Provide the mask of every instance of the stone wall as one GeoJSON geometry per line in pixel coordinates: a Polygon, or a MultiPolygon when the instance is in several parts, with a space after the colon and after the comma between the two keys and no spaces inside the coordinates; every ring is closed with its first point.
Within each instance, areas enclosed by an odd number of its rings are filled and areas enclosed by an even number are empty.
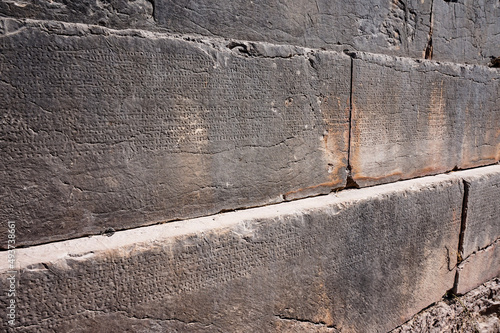
{"type": "Polygon", "coordinates": [[[8,292],[0,296],[3,331],[133,331],[254,332],[306,331],[379,332],[392,330],[449,292],[462,295],[500,274],[500,70],[493,65],[500,54],[500,2],[479,0],[277,1],[234,1],[228,2],[174,0],[96,1],[0,0],[0,184],[3,191],[0,213],[0,286],[8,292]],[[15,301],[15,325],[8,324],[10,302],[15,301]]]}
{"type": "MultiPolygon", "coordinates": [[[[2,288],[9,277],[15,276],[18,290],[16,298],[19,332],[41,331],[123,331],[127,329],[160,332],[164,331],[237,332],[247,331],[264,332],[285,331],[288,324],[309,323],[313,332],[320,328],[329,331],[363,332],[388,331],[409,319],[420,310],[437,301],[448,292],[465,293],[500,273],[498,250],[500,181],[500,165],[469,171],[463,171],[359,189],[351,189],[318,197],[118,232],[113,234],[63,241],[16,250],[17,261],[15,267],[9,267],[7,253],[1,252],[2,288]],[[475,191],[480,188],[489,188],[488,192],[475,191]]],[[[9,299],[2,297],[2,306],[7,307],[9,299]]]]}

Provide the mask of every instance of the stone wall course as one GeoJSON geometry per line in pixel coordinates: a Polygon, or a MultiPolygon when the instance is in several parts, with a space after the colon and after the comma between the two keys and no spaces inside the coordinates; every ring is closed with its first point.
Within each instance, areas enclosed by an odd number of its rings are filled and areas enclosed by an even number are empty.
{"type": "MultiPolygon", "coordinates": [[[[310,325],[325,331],[362,332],[387,331],[403,323],[421,309],[440,299],[454,283],[456,257],[452,251],[458,245],[463,185],[459,180],[445,175],[425,178],[302,200],[190,220],[117,232],[111,236],[96,236],[48,244],[17,250],[18,293],[17,297],[19,325],[14,332],[82,329],[103,324],[109,331],[127,325],[151,325],[189,331],[246,331],[277,332],[292,321],[310,325]]],[[[0,260],[3,284],[8,270],[6,252],[1,252],[0,260]]],[[[5,294],[0,296],[3,311],[7,300],[5,294]]]]}
{"type": "Polygon", "coordinates": [[[9,32],[0,38],[2,73],[0,103],[2,111],[0,177],[2,186],[9,194],[1,209],[2,221],[17,220],[19,246],[101,233],[110,228],[117,230],[165,221],[212,214],[224,210],[263,205],[288,199],[327,193],[346,184],[349,120],[350,58],[343,54],[328,52],[310,53],[306,50],[272,45],[230,45],[173,38],[163,35],[143,35],[139,32],[115,34],[106,28],[90,28],[80,25],[4,20],[9,32]],[[258,56],[248,56],[246,52],[260,52],[258,56]]]}

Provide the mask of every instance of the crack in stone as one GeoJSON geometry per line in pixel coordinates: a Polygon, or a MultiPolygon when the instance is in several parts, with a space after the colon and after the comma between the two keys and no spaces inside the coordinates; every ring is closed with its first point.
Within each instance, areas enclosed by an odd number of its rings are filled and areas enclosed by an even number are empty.
{"type": "Polygon", "coordinates": [[[354,188],[359,189],[360,187],[354,179],[352,173],[351,157],[352,133],[352,115],[354,106],[353,99],[353,89],[354,67],[354,60],[357,56],[355,52],[350,52],[348,49],[343,52],[351,58],[350,79],[349,109],[349,117],[348,121],[349,125],[348,140],[347,163],[346,172],[347,170],[346,181],[346,185],[344,189],[354,188]]]}
{"type": "Polygon", "coordinates": [[[464,191],[462,207],[461,220],[458,249],[457,260],[457,264],[459,264],[463,261],[464,249],[464,239],[466,227],[468,207],[469,196],[470,186],[470,182],[463,180],[464,191]]]}
{"type": "MultiPolygon", "coordinates": [[[[459,235],[459,241],[457,249],[457,262],[456,267],[463,261],[464,241],[465,232],[466,228],[468,205],[469,197],[470,183],[463,179],[463,186],[464,192],[463,197],[461,217],[461,221],[459,235]]],[[[456,293],[458,289],[459,279],[459,270],[457,269],[455,273],[454,283],[452,289],[453,293],[456,293]]]]}
{"type": "Polygon", "coordinates": [[[434,6],[434,0],[431,0],[431,7],[429,23],[429,27],[428,40],[427,45],[424,51],[424,58],[430,60],[432,59],[433,53],[432,37],[433,33],[433,15],[434,9],[433,4],[434,6]]]}
{"type": "Polygon", "coordinates": [[[466,257],[462,259],[462,262],[465,262],[471,257],[478,254],[479,253],[484,252],[495,246],[500,245],[500,237],[499,237],[496,239],[491,243],[483,247],[476,250],[472,253],[466,257]]]}
{"type": "Polygon", "coordinates": [[[317,326],[333,329],[333,330],[337,331],[337,328],[334,326],[336,325],[329,325],[324,322],[321,321],[317,322],[311,320],[305,319],[301,319],[293,317],[290,317],[282,315],[275,315],[276,318],[280,320],[297,322],[300,323],[306,323],[311,324],[317,326]]]}
{"type": "Polygon", "coordinates": [[[352,56],[351,58],[350,79],[350,85],[349,106],[349,123],[348,144],[347,161],[347,165],[349,176],[352,169],[350,157],[351,153],[352,135],[352,123],[353,101],[353,82],[354,60],[352,56]]]}
{"type": "MultiPolygon", "coordinates": [[[[283,195],[278,196],[275,201],[265,204],[257,205],[244,205],[229,209],[221,209],[211,214],[205,215],[185,217],[185,218],[175,217],[171,219],[158,221],[147,225],[139,225],[139,226],[115,230],[115,233],[125,231],[144,228],[162,224],[189,220],[204,217],[214,217],[222,213],[233,212],[256,208],[260,208],[278,205],[282,203],[301,200],[314,197],[323,197],[328,195],[331,193],[337,193],[345,189],[359,188],[354,180],[350,185],[343,187],[333,189],[330,193],[320,193],[302,197],[294,198],[287,198],[283,195]]],[[[20,245],[15,248],[20,249],[25,249],[43,245],[65,242],[69,240],[82,239],[90,237],[96,237],[100,236],[99,234],[90,233],[86,234],[83,234],[79,236],[33,244],[20,245]]],[[[478,252],[484,251],[498,242],[500,242],[500,237],[494,242],[485,247],[474,252],[470,255],[462,260],[462,262],[478,252]]],[[[421,176],[410,179],[404,179],[393,182],[391,184],[429,177],[435,177],[431,175],[432,176],[421,176]]],[[[465,170],[472,170],[490,166],[493,165],[500,165],[499,161],[492,164],[466,169],[459,169],[460,171],[465,170]]],[[[364,187],[361,189],[366,189],[385,185],[383,184],[376,184],[364,187]]],[[[0,248],[0,252],[6,252],[9,250],[0,248]]],[[[457,262],[452,269],[458,266],[457,262]]],[[[348,183],[350,178],[348,176],[348,183]]],[[[453,171],[452,169],[447,172],[453,171]]]]}

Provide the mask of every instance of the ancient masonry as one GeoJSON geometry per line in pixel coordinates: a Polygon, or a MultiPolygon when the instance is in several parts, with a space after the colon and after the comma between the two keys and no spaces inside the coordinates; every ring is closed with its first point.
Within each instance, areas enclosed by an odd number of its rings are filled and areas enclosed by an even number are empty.
{"type": "Polygon", "coordinates": [[[446,295],[463,295],[500,275],[500,73],[500,4],[498,0],[234,0],[228,1],[192,0],[0,0],[0,249],[0,332],[382,332],[422,328],[432,310],[413,316],[446,295]]]}

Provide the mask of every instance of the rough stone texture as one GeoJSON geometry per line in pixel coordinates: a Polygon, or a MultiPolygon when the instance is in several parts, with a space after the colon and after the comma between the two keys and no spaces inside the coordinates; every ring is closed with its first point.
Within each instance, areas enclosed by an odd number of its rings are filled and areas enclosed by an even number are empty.
{"type": "Polygon", "coordinates": [[[467,197],[467,208],[464,232],[463,249],[462,257],[465,258],[469,256],[473,253],[490,245],[500,238],[500,165],[460,172],[460,177],[464,179],[468,188],[467,197]]]}
{"type": "Polygon", "coordinates": [[[338,49],[347,48],[372,52],[377,52],[416,57],[422,57],[427,44],[430,25],[430,2],[417,0],[404,1],[398,0],[378,0],[374,1],[356,0],[352,1],[328,0],[309,1],[305,0],[282,1],[276,0],[259,0],[253,1],[239,0],[227,2],[176,0],[156,0],[155,17],[158,23],[172,31],[187,33],[198,33],[204,35],[292,44],[318,48],[338,49]]]}
{"type": "Polygon", "coordinates": [[[53,0],[2,0],[0,4],[0,16],[73,22],[105,26],[117,29],[137,28],[159,31],[163,30],[175,33],[192,33],[254,41],[261,41],[335,50],[346,49],[417,58],[431,57],[436,60],[462,63],[489,64],[492,57],[500,57],[500,3],[495,0],[379,0],[375,1],[357,0],[352,1],[330,0],[319,0],[315,1],[297,0],[282,2],[275,0],[258,0],[254,1],[236,0],[226,2],[179,0],[95,0],[75,1],[53,0]]]}
{"type": "Polygon", "coordinates": [[[353,66],[353,100],[350,160],[354,180],[361,186],[393,181],[449,171],[457,167],[462,169],[482,165],[492,164],[500,159],[500,133],[497,128],[500,123],[500,71],[482,66],[460,65],[360,53],[356,53],[353,66]]]}
{"type": "Polygon", "coordinates": [[[206,0],[191,1],[185,0],[154,0],[154,8],[146,1],[106,0],[102,1],[90,0],[78,2],[38,0],[36,1],[6,1],[0,5],[0,14],[13,17],[47,19],[105,25],[113,28],[142,27],[154,30],[163,29],[176,33],[195,33],[207,36],[218,36],[246,40],[298,45],[309,47],[342,50],[346,48],[416,57],[422,57],[429,38],[431,1],[412,0],[408,1],[396,0],[356,1],[326,0],[311,1],[307,0],[278,1],[274,0],[236,0],[223,2],[206,0]],[[154,10],[155,24],[149,22],[154,10]]]}
{"type": "Polygon", "coordinates": [[[498,333],[500,330],[500,280],[494,279],[461,297],[451,295],[424,311],[418,314],[408,322],[394,330],[390,333],[418,332],[435,333],[449,332],[450,333],[498,333]]]}
{"type": "MultiPolygon", "coordinates": [[[[329,192],[345,185],[349,126],[350,57],[331,52],[307,52],[302,49],[264,44],[218,44],[213,41],[188,41],[151,33],[119,32],[76,24],[3,20],[4,35],[0,37],[0,60],[2,75],[0,83],[0,107],[2,115],[0,133],[0,187],[4,192],[1,213],[2,227],[10,220],[17,222],[18,245],[39,243],[103,232],[110,228],[118,230],[162,221],[199,216],[237,208],[261,205],[288,199],[329,192]]],[[[1,227],[3,238],[8,228],[1,227]]]]}
{"type": "MultiPolygon", "coordinates": [[[[17,246],[34,245],[17,251],[17,318],[22,323],[14,330],[0,320],[0,331],[130,332],[380,332],[394,328],[450,290],[461,294],[500,274],[499,174],[497,167],[394,184],[211,217],[114,233],[118,230],[306,197],[356,184],[346,180],[348,167],[357,185],[366,186],[494,163],[500,159],[499,70],[485,67],[500,52],[500,2],[491,0],[353,0],[281,1],[96,0],[0,0],[0,220],[0,239],[7,239],[8,221],[16,224],[17,246]],[[478,64],[471,66],[390,57],[398,56],[478,64]],[[36,244],[101,233],[106,235],[42,245],[36,244]]],[[[399,330],[499,332],[498,280],[496,284],[452,304],[441,303],[399,330]]],[[[8,254],[0,253],[0,289],[7,290],[8,254]]],[[[0,293],[0,317],[5,318],[8,297],[0,293]]]]}
{"type": "Polygon", "coordinates": [[[274,329],[276,332],[299,333],[307,332],[322,333],[336,333],[341,332],[336,329],[325,324],[319,323],[312,323],[305,321],[299,321],[295,319],[281,318],[278,317],[274,325],[275,325],[274,329]]]}
{"type": "MultiPolygon", "coordinates": [[[[94,315],[87,317],[84,324],[76,328],[71,324],[62,327],[61,332],[65,332],[69,331],[73,333],[116,332],[145,333],[211,333],[232,332],[231,329],[224,330],[221,328],[211,324],[202,324],[196,321],[190,322],[185,322],[176,319],[166,320],[158,320],[147,318],[128,318],[126,313],[98,313],[94,315]]],[[[273,324],[272,330],[276,332],[297,333],[311,332],[312,333],[338,333],[337,329],[322,324],[303,322],[292,319],[278,319],[273,324]]],[[[246,332],[243,327],[241,332],[246,332]]],[[[259,328],[254,328],[259,332],[259,328]]]]}
{"type": "Polygon", "coordinates": [[[463,294],[480,285],[485,281],[496,277],[500,277],[500,237],[498,240],[487,247],[472,254],[459,264],[455,289],[455,293],[459,294],[463,294]]]}
{"type": "Polygon", "coordinates": [[[51,20],[67,22],[74,22],[105,26],[119,29],[136,28],[144,28],[155,29],[155,23],[153,17],[153,5],[152,1],[144,0],[83,0],[76,1],[58,0],[2,0],[0,3],[0,16],[6,16],[16,18],[21,18],[51,20]]]}
{"type": "Polygon", "coordinates": [[[493,166],[470,170],[457,173],[458,177],[464,180],[465,194],[462,221],[462,237],[459,250],[462,261],[458,267],[457,278],[455,288],[456,293],[463,294],[492,278],[500,275],[500,165],[493,166]]]}
{"type": "MultiPolygon", "coordinates": [[[[287,327],[312,327],[313,331],[372,332],[387,331],[410,319],[414,313],[440,299],[454,283],[456,256],[451,253],[458,243],[463,185],[457,178],[442,175],[324,196],[184,221],[117,232],[111,237],[97,236],[43,245],[17,250],[18,293],[17,297],[19,326],[14,332],[51,331],[81,331],[103,326],[109,331],[119,331],[124,327],[157,330],[219,332],[275,332],[287,327]]],[[[1,288],[5,290],[7,254],[0,254],[1,288]]],[[[6,308],[7,296],[1,293],[0,312],[6,308]]]]}
{"type": "Polygon", "coordinates": [[[432,35],[433,59],[438,60],[444,60],[462,63],[474,63],[486,65],[491,63],[491,57],[500,57],[500,2],[495,0],[455,0],[451,1],[441,0],[433,0],[433,31],[432,35]]]}

